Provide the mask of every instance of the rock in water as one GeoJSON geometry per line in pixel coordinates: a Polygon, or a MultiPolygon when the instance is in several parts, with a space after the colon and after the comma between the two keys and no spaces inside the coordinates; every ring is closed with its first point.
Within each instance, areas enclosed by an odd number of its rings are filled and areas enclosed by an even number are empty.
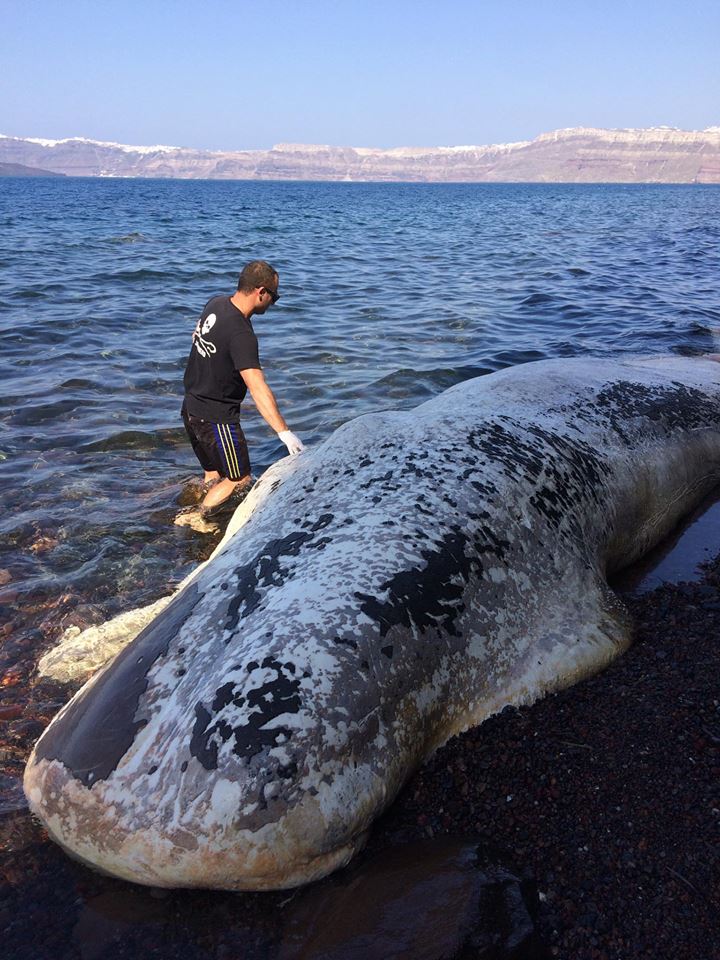
{"type": "Polygon", "coordinates": [[[371,414],[345,424],[314,451],[282,462],[266,472],[217,551],[138,637],[76,695],[42,735],[26,767],[25,789],[32,809],[70,854],[113,875],[145,884],[258,890],[290,887],[321,877],[351,859],[371,825],[419,763],[447,739],[510,704],[526,703],[602,668],[630,642],[627,616],[605,581],[606,574],[636,560],[717,484],[720,473],[720,366],[700,358],[559,360],[523,365],[458,385],[412,411],[371,414]]]}

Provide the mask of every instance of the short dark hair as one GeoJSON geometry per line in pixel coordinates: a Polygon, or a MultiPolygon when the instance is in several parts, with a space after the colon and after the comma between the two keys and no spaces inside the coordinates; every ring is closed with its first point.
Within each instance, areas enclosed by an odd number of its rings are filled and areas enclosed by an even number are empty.
{"type": "Polygon", "coordinates": [[[238,291],[248,293],[257,288],[262,287],[273,289],[277,288],[278,277],[278,273],[267,261],[256,260],[245,265],[240,274],[238,282],[238,291]]]}

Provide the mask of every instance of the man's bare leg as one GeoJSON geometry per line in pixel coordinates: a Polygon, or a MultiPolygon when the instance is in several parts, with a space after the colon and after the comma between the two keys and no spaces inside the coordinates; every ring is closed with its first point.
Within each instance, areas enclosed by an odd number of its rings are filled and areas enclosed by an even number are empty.
{"type": "Polygon", "coordinates": [[[238,481],[234,481],[227,478],[224,478],[212,486],[202,502],[201,506],[208,509],[217,506],[227,500],[236,489],[250,485],[251,481],[250,473],[238,481]]]}

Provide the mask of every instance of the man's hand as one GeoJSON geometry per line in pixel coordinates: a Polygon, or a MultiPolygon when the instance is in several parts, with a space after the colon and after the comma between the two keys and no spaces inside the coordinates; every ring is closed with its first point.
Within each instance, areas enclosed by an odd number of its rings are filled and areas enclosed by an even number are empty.
{"type": "Polygon", "coordinates": [[[294,455],[300,453],[305,449],[304,446],[300,440],[294,433],[289,430],[286,430],[278,432],[278,437],[286,446],[290,455],[294,455]]]}

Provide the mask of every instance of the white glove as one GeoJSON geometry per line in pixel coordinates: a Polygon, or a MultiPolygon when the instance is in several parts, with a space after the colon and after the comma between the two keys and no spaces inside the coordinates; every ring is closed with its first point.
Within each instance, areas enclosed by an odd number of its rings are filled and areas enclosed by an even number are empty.
{"type": "Polygon", "coordinates": [[[304,446],[298,437],[294,433],[289,430],[278,432],[278,437],[286,446],[290,455],[298,454],[304,450],[304,446]]]}

